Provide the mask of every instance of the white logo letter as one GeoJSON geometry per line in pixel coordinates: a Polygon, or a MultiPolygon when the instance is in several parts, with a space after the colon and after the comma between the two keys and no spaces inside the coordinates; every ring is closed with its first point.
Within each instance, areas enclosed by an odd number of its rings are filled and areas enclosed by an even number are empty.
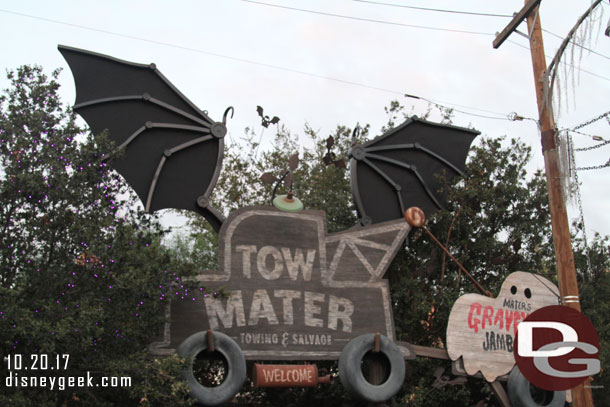
{"type": "Polygon", "coordinates": [[[571,346],[560,347],[554,350],[539,350],[535,351],[532,349],[533,345],[533,328],[546,328],[555,330],[561,332],[563,342],[578,342],[578,333],[570,326],[560,322],[540,321],[525,321],[520,323],[517,330],[518,340],[518,354],[523,357],[553,357],[565,355],[575,349],[571,346]]]}

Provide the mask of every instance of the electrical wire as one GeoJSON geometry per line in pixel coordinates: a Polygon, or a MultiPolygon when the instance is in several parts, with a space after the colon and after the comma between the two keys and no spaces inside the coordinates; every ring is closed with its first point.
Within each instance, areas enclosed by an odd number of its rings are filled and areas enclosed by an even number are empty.
{"type": "MultiPolygon", "coordinates": [[[[571,40],[569,42],[591,53],[602,57],[606,59],[610,60],[610,57],[595,51],[591,49],[575,42],[571,40]]],[[[565,38],[559,35],[545,29],[542,29],[542,31],[551,35],[563,41],[565,38]]]]}
{"type": "Polygon", "coordinates": [[[454,104],[449,102],[436,101],[436,100],[410,94],[406,94],[403,96],[410,98],[422,100],[439,107],[468,115],[484,118],[496,120],[503,120],[512,121],[509,117],[509,115],[488,110],[472,107],[470,106],[454,104]],[[498,117],[494,117],[486,115],[478,114],[464,111],[456,109],[452,106],[456,106],[485,112],[493,114],[500,116],[498,117]]]}
{"type": "MultiPolygon", "coordinates": [[[[581,72],[586,73],[592,76],[608,81],[610,81],[610,78],[605,77],[587,70],[577,67],[572,64],[567,65],[581,72]]],[[[529,47],[509,39],[506,40],[506,41],[529,51],[529,47]]],[[[545,54],[546,59],[551,59],[553,58],[545,54]]]]}
{"type": "Polygon", "coordinates": [[[197,53],[230,60],[294,73],[317,78],[365,88],[403,96],[404,92],[373,86],[356,82],[313,73],[291,68],[285,67],[233,56],[207,51],[202,49],[194,48],[166,42],[144,38],[126,34],[60,21],[32,15],[16,12],[0,9],[0,12],[26,17],[38,20],[101,33],[134,40],[197,53]]]}
{"type": "MultiPolygon", "coordinates": [[[[453,10],[430,8],[388,3],[369,0],[354,0],[352,1],[363,3],[386,6],[426,11],[449,13],[453,14],[468,15],[492,17],[513,18],[513,15],[505,14],[483,13],[457,10],[453,10]]],[[[573,41],[569,41],[574,45],[594,54],[604,58],[610,60],[610,57],[577,43],[573,41]]],[[[559,39],[563,40],[565,38],[546,29],[542,28],[542,31],[559,39]]]]}
{"type": "Polygon", "coordinates": [[[448,32],[470,34],[476,35],[493,36],[494,34],[485,32],[464,30],[452,29],[437,27],[416,25],[386,21],[360,17],[349,16],[340,14],[330,13],[312,10],[298,8],[273,4],[251,0],[239,0],[248,3],[296,11],[339,18],[360,21],[384,24],[389,25],[423,29],[430,30],[448,32]]]}
{"type": "Polygon", "coordinates": [[[453,10],[440,9],[420,7],[398,4],[394,4],[375,1],[363,0],[353,0],[353,1],[378,5],[397,7],[404,8],[426,11],[442,12],[446,13],[467,15],[482,16],[495,17],[512,18],[512,15],[505,14],[501,14],[483,13],[463,11],[453,10]]]}
{"type": "MultiPolygon", "coordinates": [[[[125,38],[188,51],[255,65],[271,68],[304,75],[351,85],[389,93],[402,95],[404,92],[397,91],[373,86],[360,83],[307,72],[296,69],[283,67],[242,58],[212,52],[200,49],[159,41],[111,31],[47,18],[8,10],[0,9],[0,12],[25,17],[57,24],[125,38]]],[[[598,78],[610,81],[610,79],[575,66],[574,68],[598,78]]],[[[430,29],[455,32],[455,30],[409,25],[407,27],[430,29]]],[[[527,50],[530,48],[509,39],[507,41],[527,50]]],[[[241,0],[241,1],[266,5],[270,4],[255,2],[251,0],[241,0]]],[[[496,35],[489,33],[477,33],[481,35],[496,35]]],[[[339,15],[326,14],[328,15],[342,17],[339,15]]],[[[388,23],[389,24],[404,25],[397,23],[388,23]]],[[[287,7],[271,5],[272,6],[285,8],[287,7]]],[[[468,32],[474,34],[478,32],[468,32]]],[[[457,30],[459,33],[464,31],[457,30]]],[[[366,20],[379,22],[375,20],[366,20]]]]}
{"type": "MultiPolygon", "coordinates": [[[[428,29],[429,30],[453,32],[470,34],[488,36],[495,36],[495,34],[485,32],[462,30],[449,29],[436,27],[413,25],[379,20],[357,17],[343,15],[339,14],[322,12],[318,11],[297,8],[279,5],[262,2],[254,0],[240,0],[240,1],[253,4],[290,10],[327,16],[353,20],[401,26],[412,28],[428,29]]],[[[610,79],[597,74],[575,66],[571,64],[568,65],[573,67],[573,68],[598,78],[610,81],[610,79]]],[[[510,40],[506,40],[514,44],[529,50],[529,48],[510,40]]]]}
{"type": "MultiPolygon", "coordinates": [[[[254,65],[298,74],[364,88],[397,95],[420,99],[432,104],[464,114],[477,117],[495,120],[504,120],[513,121],[505,114],[485,109],[422,97],[395,90],[370,85],[300,70],[256,61],[208,51],[204,50],[156,40],[110,31],[57,20],[16,12],[8,10],[0,9],[1,12],[66,26],[125,38],[192,52],[254,65]],[[466,109],[475,110],[497,115],[496,117],[458,110],[454,106],[461,107],[466,109]]],[[[513,41],[507,40],[517,45],[526,48],[527,48],[513,41]]],[[[241,0],[244,1],[253,2],[248,0],[241,0]]]]}
{"type": "Polygon", "coordinates": [[[67,26],[125,38],[183,50],[235,61],[284,71],[345,84],[402,96],[407,96],[425,101],[446,108],[452,109],[457,112],[478,117],[497,120],[502,119],[507,119],[507,115],[489,110],[432,99],[411,95],[407,95],[403,92],[333,77],[275,65],[213,52],[150,39],[115,32],[51,19],[0,9],[1,12],[67,26]],[[492,117],[454,109],[452,106],[455,106],[489,113],[505,117],[492,117]]]}
{"type": "MultiPolygon", "coordinates": [[[[421,97],[419,98],[430,103],[439,104],[444,105],[442,104],[465,108],[478,111],[494,114],[506,118],[509,116],[505,113],[501,113],[485,109],[475,107],[466,105],[459,104],[451,102],[438,100],[434,99],[428,99],[421,97]]],[[[410,95],[404,95],[407,96],[412,96],[410,95]]]]}

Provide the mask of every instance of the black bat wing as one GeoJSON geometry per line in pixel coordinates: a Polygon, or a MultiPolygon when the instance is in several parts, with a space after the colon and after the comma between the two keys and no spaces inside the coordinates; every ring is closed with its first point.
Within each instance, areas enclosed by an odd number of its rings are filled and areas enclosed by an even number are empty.
{"type": "Polygon", "coordinates": [[[107,129],[109,137],[116,143],[117,149],[126,149],[121,158],[112,159],[111,165],[124,177],[137,194],[149,212],[167,208],[186,209],[201,213],[217,231],[224,219],[221,213],[209,205],[209,197],[219,175],[223,156],[223,138],[227,132],[223,122],[215,122],[177,90],[157,69],[154,64],[147,65],[131,63],[100,54],[61,45],[57,47],[68,63],[73,74],[76,87],[76,99],[74,110],[84,118],[95,135],[107,129]]]}
{"type": "Polygon", "coordinates": [[[403,124],[372,140],[360,145],[353,146],[350,152],[351,186],[354,199],[363,223],[377,223],[396,219],[402,217],[406,209],[412,206],[418,206],[428,215],[444,207],[445,197],[439,191],[443,185],[438,176],[444,174],[449,177],[463,174],[466,158],[472,142],[479,132],[471,129],[429,122],[413,116],[403,124]]]}

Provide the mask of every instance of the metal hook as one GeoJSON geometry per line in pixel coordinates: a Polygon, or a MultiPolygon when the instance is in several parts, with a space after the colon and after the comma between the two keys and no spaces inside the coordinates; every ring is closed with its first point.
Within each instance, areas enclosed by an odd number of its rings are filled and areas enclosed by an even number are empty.
{"type": "Polygon", "coordinates": [[[233,118],[234,110],[233,106],[229,106],[225,111],[223,115],[223,124],[226,124],[227,120],[227,116],[230,110],[231,114],[231,118],[233,118]]]}

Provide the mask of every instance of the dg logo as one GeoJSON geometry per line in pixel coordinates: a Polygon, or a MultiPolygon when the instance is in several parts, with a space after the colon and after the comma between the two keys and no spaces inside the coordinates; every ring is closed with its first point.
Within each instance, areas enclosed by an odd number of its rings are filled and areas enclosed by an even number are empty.
{"type": "Polygon", "coordinates": [[[515,360],[522,374],[534,385],[542,389],[553,391],[559,391],[571,389],[583,382],[590,376],[600,372],[599,349],[599,340],[598,335],[592,323],[579,311],[564,306],[557,305],[544,307],[535,311],[518,325],[514,349],[515,360]]]}

